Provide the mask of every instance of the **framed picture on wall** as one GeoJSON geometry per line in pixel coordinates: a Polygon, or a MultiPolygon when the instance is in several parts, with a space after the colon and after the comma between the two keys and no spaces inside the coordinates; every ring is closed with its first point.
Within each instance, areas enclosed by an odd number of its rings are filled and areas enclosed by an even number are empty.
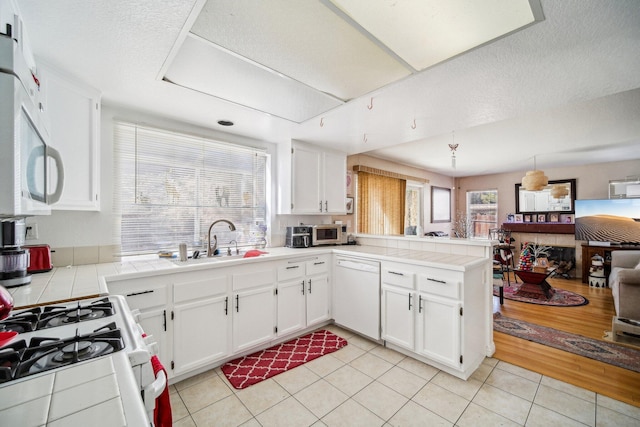
{"type": "Polygon", "coordinates": [[[353,212],[353,200],[355,200],[351,197],[347,197],[346,200],[346,213],[348,214],[352,214],[353,212]]]}
{"type": "Polygon", "coordinates": [[[549,222],[558,222],[559,220],[559,214],[555,213],[551,213],[550,215],[549,213],[549,222]]]}
{"type": "Polygon", "coordinates": [[[528,223],[532,222],[532,218],[530,214],[525,214],[523,218],[523,221],[526,223],[528,223]]]}
{"type": "Polygon", "coordinates": [[[523,214],[515,214],[514,217],[514,222],[517,223],[522,223],[524,221],[523,214]]]}
{"type": "Polygon", "coordinates": [[[346,195],[348,196],[352,196],[353,194],[353,172],[349,170],[348,169],[346,176],[346,195]]]}
{"type": "Polygon", "coordinates": [[[537,214],[537,221],[538,223],[542,223],[546,222],[546,214],[537,214]]]}
{"type": "Polygon", "coordinates": [[[431,223],[451,222],[451,189],[446,188],[431,186],[431,223]]]}

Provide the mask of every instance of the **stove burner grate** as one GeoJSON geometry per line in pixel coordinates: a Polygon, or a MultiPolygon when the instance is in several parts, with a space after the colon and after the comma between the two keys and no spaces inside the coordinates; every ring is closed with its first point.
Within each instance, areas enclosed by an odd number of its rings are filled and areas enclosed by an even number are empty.
{"type": "Polygon", "coordinates": [[[40,317],[37,327],[37,329],[43,329],[97,319],[113,315],[115,312],[113,305],[106,297],[88,304],[82,304],[79,301],[76,307],[70,308],[66,306],[61,307],[57,306],[53,306],[45,307],[43,312],[40,317]]]}
{"type": "Polygon", "coordinates": [[[64,339],[44,337],[33,337],[27,346],[24,340],[13,343],[0,349],[0,383],[50,370],[106,355],[122,350],[124,346],[121,330],[113,322],[82,336],[77,333],[74,337],[64,339]]]}

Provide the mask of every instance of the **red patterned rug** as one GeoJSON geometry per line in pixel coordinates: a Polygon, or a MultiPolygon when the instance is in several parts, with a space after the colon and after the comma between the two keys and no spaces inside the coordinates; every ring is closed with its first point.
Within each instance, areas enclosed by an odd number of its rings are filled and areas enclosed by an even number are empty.
{"type": "MultiPolygon", "coordinates": [[[[567,290],[556,288],[552,288],[553,295],[548,300],[539,287],[526,284],[527,288],[526,292],[518,292],[523,284],[512,282],[509,287],[505,281],[504,288],[504,298],[510,300],[528,303],[551,306],[568,307],[585,305],[589,303],[588,299],[581,295],[567,290]],[[538,288],[537,293],[535,288],[538,288]]],[[[494,285],[493,296],[499,296],[499,287],[494,285]]]]}
{"type": "Polygon", "coordinates": [[[499,313],[494,313],[494,331],[500,332],[568,352],[640,373],[640,351],[631,348],[562,331],[503,316],[499,313]]]}
{"type": "Polygon", "coordinates": [[[234,388],[239,389],[245,388],[327,354],[334,352],[348,344],[346,340],[326,330],[320,330],[304,336],[231,361],[222,366],[222,371],[234,388]]]}

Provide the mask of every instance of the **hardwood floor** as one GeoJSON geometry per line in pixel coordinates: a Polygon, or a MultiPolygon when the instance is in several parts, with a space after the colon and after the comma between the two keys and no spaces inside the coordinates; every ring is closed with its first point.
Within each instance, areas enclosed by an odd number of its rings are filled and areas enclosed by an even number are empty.
{"type": "MultiPolygon", "coordinates": [[[[633,405],[640,407],[640,373],[621,368],[494,331],[494,339],[496,347],[495,358],[502,360],[633,405]]],[[[603,339],[604,331],[611,331],[611,320],[614,313],[613,301],[610,288],[592,288],[578,280],[548,279],[551,286],[579,293],[589,299],[589,304],[577,307],[552,307],[505,300],[504,305],[500,306],[498,298],[494,296],[494,311],[508,317],[524,320],[529,322],[596,339],[603,339]]]]}

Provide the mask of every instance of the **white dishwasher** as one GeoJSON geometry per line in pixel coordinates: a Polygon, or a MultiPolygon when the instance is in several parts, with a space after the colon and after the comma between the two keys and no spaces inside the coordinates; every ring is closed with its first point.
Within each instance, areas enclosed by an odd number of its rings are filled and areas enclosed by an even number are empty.
{"type": "Polygon", "coordinates": [[[334,318],[336,323],[361,334],[376,340],[380,340],[380,262],[344,256],[336,256],[334,275],[334,318]]]}

